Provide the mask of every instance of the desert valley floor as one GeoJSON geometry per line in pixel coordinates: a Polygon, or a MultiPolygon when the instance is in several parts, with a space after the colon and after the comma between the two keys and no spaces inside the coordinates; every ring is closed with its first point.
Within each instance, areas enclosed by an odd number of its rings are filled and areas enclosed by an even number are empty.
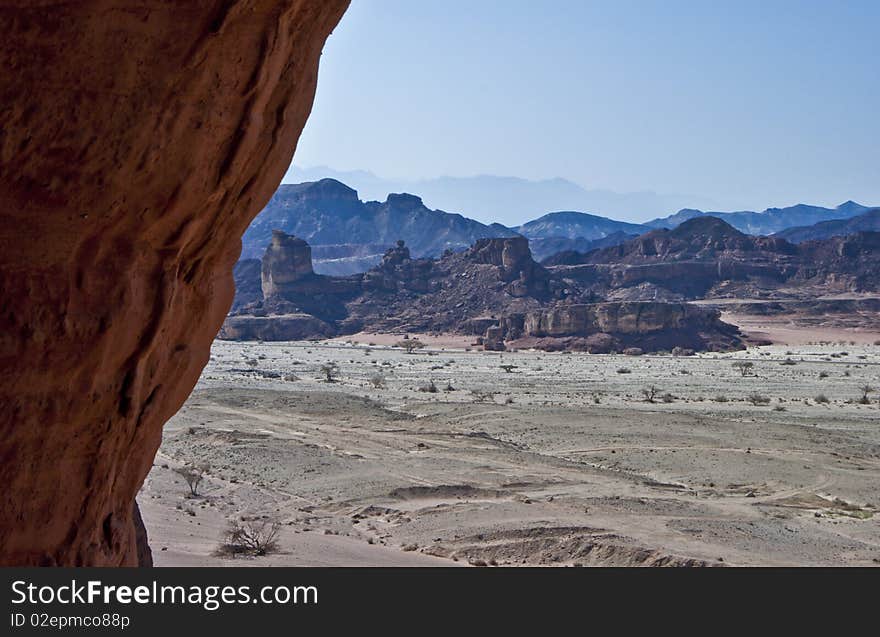
{"type": "Polygon", "coordinates": [[[880,387],[880,333],[831,333],[815,332],[790,342],[726,354],[707,353],[689,357],[469,351],[466,339],[421,338],[428,346],[411,354],[389,345],[400,338],[363,335],[323,342],[249,343],[216,341],[211,359],[187,404],[166,426],[162,446],[139,498],[156,565],[585,565],[880,565],[880,393],[868,393],[869,404],[861,404],[864,386],[880,387]],[[219,557],[216,551],[229,519],[266,515],[281,522],[280,552],[262,557],[219,557]],[[202,463],[210,465],[199,497],[187,497],[188,488],[175,468],[202,463]],[[747,377],[733,365],[740,360],[754,363],[747,377]],[[334,382],[326,382],[326,365],[339,369],[334,382]]]}

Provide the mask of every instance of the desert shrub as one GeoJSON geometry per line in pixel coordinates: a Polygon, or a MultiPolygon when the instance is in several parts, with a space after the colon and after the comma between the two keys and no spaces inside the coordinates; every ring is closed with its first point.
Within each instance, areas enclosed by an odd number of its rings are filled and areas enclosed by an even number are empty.
{"type": "Polygon", "coordinates": [[[339,369],[337,363],[328,363],[321,366],[320,370],[324,377],[324,382],[330,383],[334,382],[338,379],[339,373],[339,369]]]}
{"type": "Polygon", "coordinates": [[[380,389],[385,387],[386,385],[385,379],[384,375],[380,374],[375,374],[370,377],[369,381],[372,386],[376,389],[380,389]]]}
{"type": "Polygon", "coordinates": [[[474,398],[475,402],[481,403],[486,402],[494,402],[496,392],[490,390],[486,390],[472,389],[471,393],[474,398]]]}
{"type": "Polygon", "coordinates": [[[451,381],[448,381],[444,389],[444,391],[450,392],[455,390],[454,386],[451,383],[451,381]]]}
{"type": "Polygon", "coordinates": [[[758,393],[753,393],[748,396],[748,401],[756,406],[769,404],[770,398],[766,396],[762,395],[758,393]]]}
{"type": "Polygon", "coordinates": [[[829,375],[829,373],[824,371],[821,371],[818,376],[821,379],[827,378],[829,375]]]}
{"type": "Polygon", "coordinates": [[[274,552],[278,550],[278,537],[280,533],[281,525],[279,521],[273,518],[254,518],[232,521],[227,529],[223,542],[220,547],[220,553],[229,555],[246,554],[261,556],[274,552]]]}
{"type": "Polygon", "coordinates": [[[875,391],[873,387],[869,385],[865,385],[859,388],[862,393],[861,398],[857,401],[861,404],[870,404],[869,394],[875,391]]]}
{"type": "Polygon", "coordinates": [[[781,364],[779,365],[792,366],[797,364],[797,362],[790,358],[787,358],[779,363],[781,364]]]}
{"type": "Polygon", "coordinates": [[[438,389],[432,379],[428,383],[423,385],[419,387],[419,391],[429,393],[437,393],[438,389]]]}
{"type": "Polygon", "coordinates": [[[199,497],[199,488],[204,478],[205,473],[210,469],[209,465],[204,463],[196,466],[190,464],[175,470],[185,481],[190,490],[191,497],[199,497]]]}
{"type": "Polygon", "coordinates": [[[724,403],[728,402],[728,398],[724,395],[719,395],[714,398],[714,401],[720,403],[724,403]]]}
{"type": "Polygon", "coordinates": [[[830,402],[828,398],[828,397],[823,394],[818,394],[814,399],[815,402],[819,404],[826,404],[830,402]]]}
{"type": "Polygon", "coordinates": [[[773,411],[778,412],[782,412],[786,411],[786,407],[782,405],[776,405],[773,407],[773,411]]]}
{"type": "Polygon", "coordinates": [[[659,391],[658,388],[652,385],[652,386],[643,389],[642,393],[645,398],[645,401],[648,402],[653,403],[656,396],[659,391]]]}
{"type": "Polygon", "coordinates": [[[695,355],[695,351],[693,349],[675,346],[672,350],[672,356],[691,356],[695,355]]]}
{"type": "Polygon", "coordinates": [[[665,393],[661,398],[662,402],[667,403],[671,403],[675,401],[675,397],[673,394],[669,393],[665,393]]]}
{"type": "Polygon", "coordinates": [[[623,368],[618,368],[615,373],[622,374],[628,374],[632,372],[629,368],[621,367],[623,368]]]}
{"type": "Polygon", "coordinates": [[[512,373],[512,371],[518,367],[517,365],[509,364],[503,364],[498,366],[506,372],[504,373],[512,373]]]}
{"type": "Polygon", "coordinates": [[[750,361],[736,361],[731,365],[739,371],[743,377],[750,375],[752,372],[754,367],[754,363],[750,361]]]}
{"type": "Polygon", "coordinates": [[[417,339],[412,339],[406,338],[401,340],[394,344],[394,347],[405,349],[409,354],[413,353],[417,349],[421,349],[426,345],[417,339]]]}

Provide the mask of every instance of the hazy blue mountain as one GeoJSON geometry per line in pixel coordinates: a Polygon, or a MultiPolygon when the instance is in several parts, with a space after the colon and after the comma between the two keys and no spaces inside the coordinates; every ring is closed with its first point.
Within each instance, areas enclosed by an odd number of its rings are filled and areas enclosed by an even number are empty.
{"type": "Polygon", "coordinates": [[[513,177],[486,175],[470,177],[444,177],[413,181],[385,179],[366,171],[339,171],[326,167],[303,168],[293,167],[285,177],[284,182],[317,181],[325,177],[334,178],[355,188],[364,199],[384,200],[387,194],[397,192],[417,192],[428,207],[463,211],[471,217],[485,223],[498,222],[510,226],[518,225],[549,210],[586,210],[599,211],[604,215],[633,220],[647,219],[687,206],[709,207],[715,204],[711,200],[696,196],[659,194],[651,191],[623,193],[599,189],[588,190],[573,182],[560,178],[541,180],[530,180],[513,177]]]}
{"type": "Polygon", "coordinates": [[[874,208],[863,214],[847,219],[840,219],[821,222],[813,225],[790,228],[773,236],[783,238],[793,243],[800,243],[806,241],[827,239],[833,237],[844,236],[867,231],[880,232],[880,208],[874,208]]]}
{"type": "Polygon", "coordinates": [[[419,197],[411,194],[390,194],[385,201],[360,201],[357,191],[334,179],[323,179],[316,182],[297,184],[282,184],[262,212],[257,216],[243,236],[242,259],[259,258],[270,241],[273,229],[278,229],[306,240],[313,248],[316,270],[341,274],[363,271],[378,262],[383,251],[400,239],[404,240],[414,256],[437,256],[447,249],[464,249],[480,238],[515,236],[515,232],[498,224],[486,225],[460,215],[427,208],[419,197]]]}
{"type": "Polygon", "coordinates": [[[573,211],[562,211],[549,213],[512,229],[530,239],[535,238],[562,237],[560,238],[595,240],[617,233],[637,235],[652,229],[644,225],[619,221],[596,215],[573,211]]]}
{"type": "Polygon", "coordinates": [[[630,234],[618,231],[597,239],[586,239],[582,237],[573,238],[559,237],[534,237],[529,239],[529,244],[534,260],[542,261],[560,253],[585,253],[597,249],[620,245],[638,236],[638,234],[630,234]]]}
{"type": "Polygon", "coordinates": [[[648,222],[646,225],[655,228],[673,228],[695,217],[712,216],[723,220],[742,232],[754,235],[768,235],[780,232],[789,228],[812,225],[823,221],[852,218],[866,212],[871,209],[851,201],[848,201],[835,208],[827,208],[802,204],[784,208],[769,208],[761,212],[748,211],[728,212],[709,212],[693,209],[684,209],[673,215],[648,222]]]}

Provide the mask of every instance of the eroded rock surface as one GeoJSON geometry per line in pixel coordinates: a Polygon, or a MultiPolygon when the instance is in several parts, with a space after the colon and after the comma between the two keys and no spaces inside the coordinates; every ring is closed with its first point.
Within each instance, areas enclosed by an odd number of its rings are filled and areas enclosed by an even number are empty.
{"type": "Polygon", "coordinates": [[[4,565],[136,565],[138,556],[132,504],[160,443],[162,424],[182,405],[208,358],[210,345],[233,299],[232,268],[239,254],[241,233],[268,200],[286,170],[313,100],[321,47],[347,6],[347,0],[155,1],[94,0],[71,3],[0,2],[0,118],[4,122],[0,136],[0,361],[0,483],[5,488],[0,513],[0,562],[4,565]]]}
{"type": "MultiPolygon", "coordinates": [[[[247,304],[236,302],[237,310],[225,321],[220,338],[240,340],[293,340],[324,337],[359,332],[442,332],[479,336],[485,350],[504,351],[509,340],[518,346],[608,352],[638,344],[652,350],[680,347],[723,350],[742,347],[736,328],[721,321],[719,311],[679,302],[598,302],[592,291],[560,278],[533,260],[526,237],[480,239],[465,252],[448,252],[438,259],[413,259],[404,241],[386,251],[381,264],[365,273],[344,278],[315,275],[298,257],[307,254],[303,242],[277,231],[263,258],[263,300],[247,304]],[[266,286],[267,270],[278,280],[287,281],[283,289],[266,286]]],[[[243,291],[254,288],[255,269],[249,265],[250,280],[237,276],[237,283],[243,291]]]]}
{"type": "Polygon", "coordinates": [[[296,282],[313,275],[311,256],[311,250],[308,244],[303,240],[276,230],[273,234],[272,240],[262,260],[261,275],[261,287],[264,298],[275,296],[283,296],[296,282]]]}

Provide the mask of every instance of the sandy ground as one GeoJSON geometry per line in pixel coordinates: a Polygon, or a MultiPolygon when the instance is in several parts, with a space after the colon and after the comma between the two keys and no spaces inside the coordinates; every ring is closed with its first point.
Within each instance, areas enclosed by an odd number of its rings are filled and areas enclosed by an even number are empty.
{"type": "Polygon", "coordinates": [[[830,321],[833,325],[803,325],[803,319],[747,315],[722,312],[721,320],[736,325],[750,338],[757,341],[764,340],[783,345],[807,345],[817,343],[835,343],[845,345],[851,343],[867,345],[880,341],[880,317],[872,316],[862,318],[860,327],[841,327],[840,324],[846,322],[843,317],[830,321]],[[874,324],[874,329],[863,326],[874,324]]]}
{"type": "Polygon", "coordinates": [[[708,354],[692,357],[478,352],[432,346],[411,355],[377,343],[215,343],[212,358],[188,403],[167,425],[160,453],[139,497],[157,565],[800,565],[878,565],[880,554],[880,393],[869,393],[870,404],[859,404],[862,385],[880,386],[880,334],[864,344],[768,346],[730,354],[708,354]],[[233,559],[214,555],[229,519],[265,515],[281,521],[280,554],[233,559]],[[210,463],[200,496],[192,498],[175,468],[187,463],[210,463]],[[734,362],[753,362],[753,374],[743,378],[734,362]],[[339,376],[329,384],[321,367],[336,364],[339,376]],[[655,387],[654,403],[646,401],[643,390],[655,387]]]}

